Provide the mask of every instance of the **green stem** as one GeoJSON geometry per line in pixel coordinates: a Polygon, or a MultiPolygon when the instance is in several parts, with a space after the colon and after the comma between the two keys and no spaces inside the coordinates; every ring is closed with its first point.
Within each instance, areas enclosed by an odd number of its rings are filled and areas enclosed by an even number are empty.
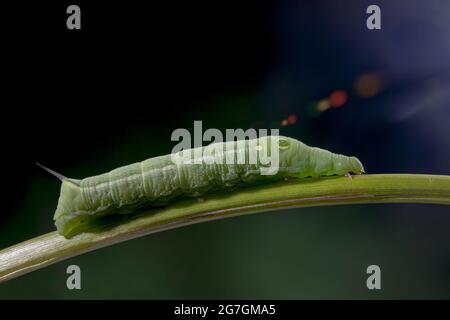
{"type": "Polygon", "coordinates": [[[316,179],[302,179],[244,189],[236,192],[209,195],[202,200],[185,200],[147,214],[137,215],[119,223],[115,223],[101,230],[79,234],[69,240],[53,232],[26,241],[0,251],[0,282],[5,281],[68,258],[133,238],[190,224],[252,213],[299,207],[350,204],[375,203],[428,203],[450,205],[450,176],[405,174],[383,174],[379,175],[366,175],[349,177],[331,177],[316,179]]]}

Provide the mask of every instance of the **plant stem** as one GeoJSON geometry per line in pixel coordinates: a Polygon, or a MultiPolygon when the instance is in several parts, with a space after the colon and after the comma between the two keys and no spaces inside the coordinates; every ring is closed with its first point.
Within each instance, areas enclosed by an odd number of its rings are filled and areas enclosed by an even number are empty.
{"type": "Polygon", "coordinates": [[[130,217],[124,222],[113,224],[99,231],[82,233],[70,239],[53,232],[31,239],[0,251],[0,282],[8,280],[68,258],[133,238],[190,224],[252,213],[299,207],[351,204],[376,203],[428,203],[450,205],[450,176],[406,174],[381,174],[346,177],[332,177],[313,179],[301,179],[243,189],[237,192],[214,194],[205,197],[202,201],[191,199],[178,202],[147,214],[142,214],[130,217]]]}

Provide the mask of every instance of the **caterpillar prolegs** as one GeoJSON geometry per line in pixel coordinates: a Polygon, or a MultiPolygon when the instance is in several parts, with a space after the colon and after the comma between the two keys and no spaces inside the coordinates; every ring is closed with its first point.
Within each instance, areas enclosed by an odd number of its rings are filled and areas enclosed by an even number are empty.
{"type": "Polygon", "coordinates": [[[283,179],[287,177],[299,178],[338,175],[345,175],[349,173],[360,174],[364,172],[361,162],[356,158],[332,153],[326,150],[308,146],[296,139],[280,136],[268,136],[255,139],[214,144],[214,159],[220,159],[222,155],[235,160],[235,163],[196,161],[195,155],[202,154],[209,146],[181,151],[194,156],[192,163],[174,162],[173,154],[151,158],[144,161],[121,167],[106,173],[78,180],[64,177],[48,169],[47,170],[62,180],[60,195],[54,218],[59,234],[69,237],[88,229],[90,222],[107,215],[132,213],[143,207],[164,205],[177,198],[185,196],[199,196],[226,188],[236,187],[283,179]],[[249,156],[254,149],[269,155],[277,151],[278,159],[277,170],[272,174],[263,173],[268,164],[258,159],[254,162],[249,162],[249,156]],[[240,162],[236,159],[246,159],[240,162]]]}

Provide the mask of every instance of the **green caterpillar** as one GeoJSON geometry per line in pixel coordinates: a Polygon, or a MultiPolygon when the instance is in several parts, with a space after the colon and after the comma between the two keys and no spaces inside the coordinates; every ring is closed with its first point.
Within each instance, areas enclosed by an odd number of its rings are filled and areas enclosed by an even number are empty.
{"type": "MultiPolygon", "coordinates": [[[[287,137],[278,136],[274,137],[267,136],[256,139],[236,141],[214,144],[215,158],[226,155],[236,160],[243,157],[247,160],[240,164],[237,160],[235,164],[219,163],[196,163],[195,158],[193,163],[174,163],[172,155],[161,156],[118,168],[107,173],[79,180],[67,178],[47,168],[43,168],[59,178],[62,182],[60,196],[54,218],[58,232],[67,238],[86,230],[90,222],[107,215],[132,213],[144,207],[164,205],[176,198],[183,196],[198,197],[205,194],[223,189],[255,184],[261,182],[278,180],[289,177],[296,178],[327,176],[332,175],[361,174],[365,172],[360,161],[356,158],[332,153],[326,150],[308,146],[297,140],[287,137]],[[252,164],[248,159],[251,152],[254,148],[269,155],[273,154],[274,145],[278,153],[279,161],[276,173],[271,175],[261,173],[268,165],[259,160],[252,164]]],[[[181,151],[196,155],[198,151],[204,151],[206,147],[181,151]]]]}

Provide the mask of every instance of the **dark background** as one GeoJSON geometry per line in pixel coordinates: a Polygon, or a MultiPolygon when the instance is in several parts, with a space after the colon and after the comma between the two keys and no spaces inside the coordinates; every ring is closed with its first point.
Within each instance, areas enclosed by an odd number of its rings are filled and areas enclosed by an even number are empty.
{"type": "MultiPolygon", "coordinates": [[[[204,128],[280,128],[280,133],[335,152],[357,155],[369,173],[450,173],[450,72],[450,1],[270,1],[219,1],[143,3],[135,1],[66,1],[18,3],[5,8],[2,31],[4,60],[1,125],[3,178],[0,217],[0,248],[54,230],[52,218],[59,192],[59,183],[36,166],[37,161],[70,177],[80,178],[108,171],[116,167],[170,152],[174,144],[169,138],[175,128],[193,129],[193,120],[202,120],[204,128]],[[382,8],[382,30],[371,31],[366,28],[366,6],[375,3],[382,8]],[[82,30],[66,30],[66,7],[72,3],[81,6],[82,30]],[[333,90],[344,90],[349,98],[343,106],[318,112],[319,101],[326,102],[333,90]],[[365,75],[377,83],[374,93],[368,96],[357,89],[365,75]],[[298,120],[286,126],[281,123],[291,114],[298,120]]],[[[325,298],[450,298],[450,216],[448,207],[427,205],[366,205],[362,206],[302,209],[268,213],[196,225],[137,239],[77,257],[0,285],[0,298],[325,298]],[[65,289],[65,268],[72,263],[82,267],[83,290],[75,292],[65,289]],[[372,264],[381,265],[383,290],[376,292],[366,290],[366,267],[372,264]]]]}

